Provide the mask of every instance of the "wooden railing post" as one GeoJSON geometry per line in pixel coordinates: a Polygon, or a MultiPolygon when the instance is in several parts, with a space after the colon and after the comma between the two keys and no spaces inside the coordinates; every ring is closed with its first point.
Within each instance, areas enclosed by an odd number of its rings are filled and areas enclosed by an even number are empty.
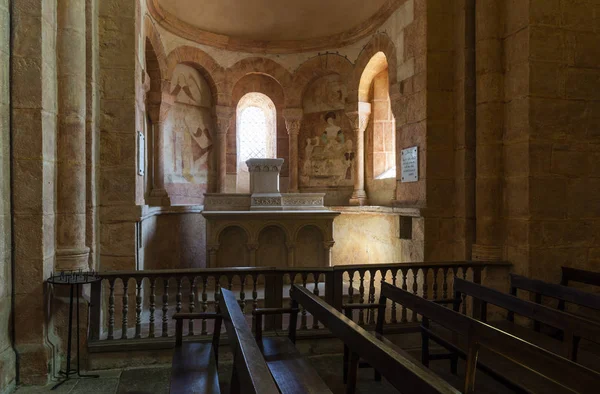
{"type": "MultiPolygon", "coordinates": [[[[482,318],[482,307],[481,300],[477,299],[478,298],[473,298],[472,311],[472,316],[480,321],[482,318]]],[[[481,285],[482,279],[482,267],[473,267],[473,282],[481,285]]],[[[465,266],[465,272],[467,269],[465,266]]],[[[465,300],[466,303],[466,297],[465,300]]]]}
{"type": "Polygon", "coordinates": [[[332,271],[326,273],[326,281],[325,298],[328,303],[340,311],[342,310],[343,298],[343,281],[344,269],[333,267],[332,271]]]}
{"type": "Polygon", "coordinates": [[[91,283],[91,287],[89,319],[89,331],[88,333],[90,341],[98,340],[100,339],[101,325],[102,294],[102,293],[102,280],[91,283]]]}
{"type": "MultiPolygon", "coordinates": [[[[275,270],[272,271],[272,272],[265,274],[265,282],[264,299],[265,307],[270,308],[281,308],[283,301],[283,275],[275,270]]],[[[271,315],[269,316],[265,316],[265,330],[282,329],[282,315],[271,315]]]]}

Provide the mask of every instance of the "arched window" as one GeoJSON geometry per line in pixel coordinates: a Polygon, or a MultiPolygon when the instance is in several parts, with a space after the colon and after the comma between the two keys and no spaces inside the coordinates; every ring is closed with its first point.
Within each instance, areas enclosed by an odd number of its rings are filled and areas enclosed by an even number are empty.
{"type": "Polygon", "coordinates": [[[272,100],[267,96],[261,93],[254,92],[244,95],[239,101],[236,112],[237,124],[237,192],[249,192],[249,178],[247,166],[245,162],[249,159],[254,158],[276,158],[276,109],[272,100]]]}

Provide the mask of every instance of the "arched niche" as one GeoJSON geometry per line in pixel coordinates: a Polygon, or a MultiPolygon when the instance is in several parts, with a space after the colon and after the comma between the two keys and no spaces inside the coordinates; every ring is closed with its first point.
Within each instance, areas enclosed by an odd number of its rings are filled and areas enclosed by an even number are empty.
{"type": "Polygon", "coordinates": [[[256,266],[267,267],[284,267],[288,266],[287,259],[286,235],[280,227],[276,226],[267,226],[259,233],[258,240],[258,247],[256,259],[256,266]]]}
{"type": "Polygon", "coordinates": [[[248,249],[248,236],[245,230],[238,226],[229,226],[222,230],[219,236],[218,241],[220,246],[217,253],[217,267],[231,267],[238,266],[245,267],[250,266],[250,253],[248,249]]]}
{"type": "Polygon", "coordinates": [[[374,54],[367,64],[362,74],[359,85],[358,98],[360,102],[368,102],[371,106],[371,113],[368,126],[365,132],[365,170],[366,190],[371,203],[377,205],[389,205],[394,198],[396,185],[396,132],[395,121],[391,106],[390,94],[389,67],[386,55],[381,51],[374,54]]]}
{"type": "Polygon", "coordinates": [[[215,172],[215,156],[213,152],[213,141],[215,137],[215,131],[211,110],[213,102],[210,87],[206,80],[196,69],[184,64],[178,64],[175,68],[170,83],[170,93],[173,98],[174,102],[165,120],[164,129],[164,151],[165,186],[173,202],[177,204],[202,204],[204,199],[203,194],[207,192],[209,183],[214,182],[215,172]]]}
{"type": "Polygon", "coordinates": [[[298,232],[296,237],[295,258],[295,267],[320,267],[325,266],[325,259],[324,238],[321,229],[313,225],[309,225],[301,228],[298,232]]]}
{"type": "Polygon", "coordinates": [[[236,191],[239,193],[250,193],[249,171],[245,161],[252,158],[277,158],[277,111],[274,103],[267,95],[257,92],[252,92],[244,95],[239,101],[236,110],[236,135],[237,157],[237,172],[236,191]]]}
{"type": "Polygon", "coordinates": [[[311,191],[323,191],[327,193],[326,204],[342,204],[349,199],[352,190],[355,137],[345,113],[344,106],[347,96],[347,86],[338,74],[329,74],[320,77],[308,84],[303,96],[302,105],[304,114],[299,136],[299,185],[302,190],[311,191]]]}

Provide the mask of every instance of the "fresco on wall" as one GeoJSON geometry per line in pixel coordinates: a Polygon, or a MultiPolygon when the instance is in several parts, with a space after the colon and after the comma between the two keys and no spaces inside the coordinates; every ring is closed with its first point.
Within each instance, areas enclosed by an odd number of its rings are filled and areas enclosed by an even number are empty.
{"type": "Polygon", "coordinates": [[[351,186],[353,182],[354,138],[344,111],[344,103],[346,96],[346,89],[341,83],[338,75],[330,75],[317,79],[309,85],[303,99],[304,118],[299,138],[300,144],[300,165],[299,170],[301,187],[322,187],[351,186]]]}
{"type": "Polygon", "coordinates": [[[180,196],[185,199],[177,203],[199,203],[207,189],[208,180],[211,175],[213,155],[212,156],[214,127],[211,112],[211,94],[207,82],[196,70],[188,66],[179,64],[176,68],[171,83],[171,93],[175,100],[165,122],[165,175],[170,195],[180,196]]]}

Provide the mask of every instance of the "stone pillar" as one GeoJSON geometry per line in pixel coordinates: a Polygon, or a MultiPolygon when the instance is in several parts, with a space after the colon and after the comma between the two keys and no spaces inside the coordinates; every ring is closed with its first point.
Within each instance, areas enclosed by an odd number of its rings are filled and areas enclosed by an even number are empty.
{"type": "Polygon", "coordinates": [[[57,0],[57,38],[56,42],[57,62],[58,115],[57,168],[56,245],[56,270],[88,268],[89,249],[86,245],[86,35],[85,0],[57,0]]]}
{"type": "Polygon", "coordinates": [[[257,255],[257,251],[259,247],[259,243],[248,243],[247,245],[250,255],[250,266],[252,267],[256,267],[257,259],[256,260],[257,255]]]}
{"type": "Polygon", "coordinates": [[[330,267],[332,262],[332,249],[335,243],[334,241],[323,241],[325,256],[325,267],[330,267]]]}
{"type": "Polygon", "coordinates": [[[171,205],[171,201],[165,186],[164,160],[165,150],[165,134],[164,127],[172,106],[171,102],[167,102],[163,100],[158,108],[152,108],[155,106],[150,106],[148,111],[152,122],[154,143],[153,158],[154,156],[153,165],[152,188],[148,200],[148,204],[152,205],[165,206],[171,205]]]}
{"type": "Polygon", "coordinates": [[[503,231],[502,227],[503,175],[503,129],[504,109],[503,96],[504,90],[502,40],[503,29],[501,16],[503,0],[489,0],[476,3],[476,50],[475,54],[476,70],[476,184],[475,202],[476,206],[476,242],[472,250],[472,260],[502,260],[502,247],[503,231]]]}
{"type": "Polygon", "coordinates": [[[356,139],[354,166],[354,190],[349,203],[356,206],[368,205],[368,197],[365,190],[365,166],[364,162],[365,154],[365,138],[364,134],[368,123],[371,111],[371,105],[368,103],[360,102],[358,106],[358,111],[353,111],[345,112],[350,120],[356,139]]]}
{"type": "Polygon", "coordinates": [[[288,259],[287,263],[288,267],[294,267],[295,265],[295,250],[296,244],[292,242],[286,242],[286,244],[288,255],[288,259]]]}
{"type": "Polygon", "coordinates": [[[289,185],[288,192],[293,193],[298,193],[298,170],[299,166],[298,157],[298,137],[303,116],[303,110],[300,108],[287,108],[282,112],[286,123],[286,127],[289,137],[289,160],[288,164],[289,168],[289,185]]]}
{"type": "Polygon", "coordinates": [[[208,267],[206,268],[216,268],[217,266],[217,254],[219,246],[217,245],[207,245],[207,248],[209,252],[209,256],[208,267]]]}
{"type": "Polygon", "coordinates": [[[217,139],[216,143],[217,147],[217,191],[220,193],[225,193],[227,164],[226,157],[227,159],[227,134],[229,130],[231,119],[234,113],[234,109],[230,107],[218,105],[214,107],[214,112],[217,129],[217,139]]]}

